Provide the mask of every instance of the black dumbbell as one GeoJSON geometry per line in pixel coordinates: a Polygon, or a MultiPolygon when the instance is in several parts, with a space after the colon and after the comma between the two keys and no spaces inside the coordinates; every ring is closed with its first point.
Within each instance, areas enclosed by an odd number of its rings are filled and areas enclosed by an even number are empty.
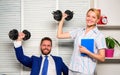
{"type": "Polygon", "coordinates": [[[55,10],[57,11],[53,11],[53,13],[52,13],[55,20],[60,21],[62,18],[62,12],[59,10],[55,10]]]}
{"type": "MultiPolygon", "coordinates": [[[[52,13],[54,17],[55,20],[60,21],[62,18],[62,12],[59,10],[55,10],[57,11],[53,11],[53,13],[52,13]]],[[[68,21],[72,19],[73,17],[73,12],[69,10],[66,10],[65,12],[68,16],[64,19],[68,21]]]]}
{"type": "MultiPolygon", "coordinates": [[[[8,34],[10,39],[13,40],[17,40],[19,35],[19,33],[17,29],[13,29],[8,33],[10,34],[8,34]]],[[[31,33],[27,30],[26,30],[21,31],[25,34],[25,37],[23,39],[24,41],[30,39],[31,35],[31,33]]]]}
{"type": "Polygon", "coordinates": [[[64,19],[68,21],[72,19],[73,17],[73,11],[67,10],[65,12],[68,16],[64,19]]]}

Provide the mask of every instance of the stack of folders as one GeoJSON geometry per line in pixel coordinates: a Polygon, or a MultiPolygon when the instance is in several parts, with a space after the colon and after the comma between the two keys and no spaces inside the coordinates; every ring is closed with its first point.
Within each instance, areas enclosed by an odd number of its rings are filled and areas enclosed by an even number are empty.
{"type": "MultiPolygon", "coordinates": [[[[90,52],[94,53],[94,39],[81,39],[81,46],[83,46],[87,48],[90,52]]],[[[81,56],[87,56],[87,54],[83,53],[81,53],[81,56]]]]}

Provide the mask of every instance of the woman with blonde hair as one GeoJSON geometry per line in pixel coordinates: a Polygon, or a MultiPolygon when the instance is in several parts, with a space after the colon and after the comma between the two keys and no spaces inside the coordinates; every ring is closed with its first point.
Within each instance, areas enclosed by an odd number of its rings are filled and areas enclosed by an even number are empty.
{"type": "MultiPolygon", "coordinates": [[[[86,26],[84,28],[80,28],[67,32],[63,32],[63,27],[65,19],[67,16],[67,14],[63,13],[63,16],[60,22],[59,23],[57,35],[57,38],[61,39],[65,39],[70,38],[74,40],[74,48],[73,53],[71,59],[69,70],[69,75],[94,75],[97,60],[103,62],[104,62],[105,58],[105,52],[106,44],[104,35],[98,30],[97,25],[98,20],[99,22],[100,15],[99,11],[97,9],[93,8],[92,8],[88,10],[86,14],[86,26]],[[81,45],[82,42],[80,41],[83,39],[93,39],[93,52],[92,52],[87,48],[86,47],[81,45]],[[83,53],[87,55],[84,56],[80,55],[83,53]]],[[[88,46],[91,44],[87,43],[88,46]]]]}

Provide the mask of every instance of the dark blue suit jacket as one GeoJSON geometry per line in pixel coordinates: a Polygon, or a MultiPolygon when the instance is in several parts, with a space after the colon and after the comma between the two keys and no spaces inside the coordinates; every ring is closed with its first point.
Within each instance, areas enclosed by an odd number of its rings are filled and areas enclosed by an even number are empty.
{"type": "MultiPolygon", "coordinates": [[[[31,74],[29,75],[39,75],[39,72],[41,68],[39,67],[41,67],[42,57],[41,56],[39,57],[34,56],[30,57],[24,55],[22,46],[21,46],[17,48],[15,48],[16,58],[17,56],[17,58],[23,65],[31,68],[31,74]]],[[[68,68],[64,63],[61,57],[53,56],[52,56],[55,62],[56,70],[57,75],[62,75],[63,72],[63,75],[68,75],[68,68]]]]}

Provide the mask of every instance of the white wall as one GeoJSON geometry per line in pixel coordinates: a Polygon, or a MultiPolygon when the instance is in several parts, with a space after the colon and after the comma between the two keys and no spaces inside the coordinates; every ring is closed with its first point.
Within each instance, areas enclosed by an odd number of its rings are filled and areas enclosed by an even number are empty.
{"type": "Polygon", "coordinates": [[[16,58],[13,48],[13,44],[12,44],[10,39],[8,37],[8,32],[12,29],[14,28],[20,30],[20,0],[0,0],[0,74],[15,75],[19,75],[21,70],[20,71],[21,67],[20,69],[21,65],[20,64],[16,59],[16,58]]]}
{"type": "Polygon", "coordinates": [[[120,70],[119,72],[120,66],[120,62],[116,63],[102,63],[98,64],[97,68],[98,72],[97,70],[97,75],[120,75],[120,70]]]}
{"type": "Polygon", "coordinates": [[[120,18],[120,7],[119,9],[120,5],[119,2],[120,4],[120,0],[108,0],[110,1],[106,0],[94,0],[95,2],[95,7],[101,9],[102,15],[106,15],[108,18],[108,25],[119,25],[120,27],[120,20],[119,22],[120,18]]]}

